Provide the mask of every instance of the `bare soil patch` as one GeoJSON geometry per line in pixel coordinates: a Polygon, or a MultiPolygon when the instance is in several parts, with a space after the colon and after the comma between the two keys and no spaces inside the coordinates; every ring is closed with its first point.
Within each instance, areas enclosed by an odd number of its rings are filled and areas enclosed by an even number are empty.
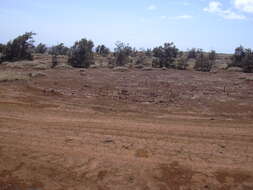
{"type": "MultiPolygon", "coordinates": [[[[119,73],[109,69],[64,69],[58,70],[50,69],[42,72],[46,75],[42,77],[33,77],[28,80],[7,81],[0,83],[0,190],[26,190],[30,189],[43,190],[88,189],[92,190],[121,189],[179,190],[186,189],[198,190],[209,189],[245,190],[253,189],[253,81],[247,80],[252,75],[232,72],[205,73],[186,71],[154,69],[147,71],[132,69],[119,73]]],[[[3,67],[4,72],[16,72],[27,73],[34,71],[30,69],[11,69],[3,67]]]]}

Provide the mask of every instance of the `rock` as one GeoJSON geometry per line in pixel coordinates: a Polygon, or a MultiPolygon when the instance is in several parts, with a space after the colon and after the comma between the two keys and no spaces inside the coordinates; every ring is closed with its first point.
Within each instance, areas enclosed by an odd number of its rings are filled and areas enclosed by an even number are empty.
{"type": "Polygon", "coordinates": [[[41,77],[46,76],[46,74],[41,72],[32,72],[28,74],[29,76],[29,77],[33,78],[37,77],[41,77]]]}
{"type": "Polygon", "coordinates": [[[45,70],[50,68],[50,66],[46,64],[39,64],[33,67],[35,69],[41,70],[45,70]]]}
{"type": "Polygon", "coordinates": [[[116,67],[112,69],[114,70],[113,71],[123,72],[128,71],[128,68],[124,67],[116,67]]]}
{"type": "Polygon", "coordinates": [[[146,71],[150,71],[154,69],[151,67],[145,67],[141,70],[146,71]]]}
{"type": "Polygon", "coordinates": [[[60,64],[54,67],[56,69],[69,69],[73,68],[73,67],[67,64],[60,64]]]}
{"type": "Polygon", "coordinates": [[[111,139],[107,139],[102,142],[104,143],[113,143],[115,142],[111,139]]]}
{"type": "Polygon", "coordinates": [[[92,69],[95,69],[99,67],[96,65],[90,65],[91,70],[92,69]]]}
{"type": "Polygon", "coordinates": [[[143,67],[143,65],[135,65],[134,68],[138,69],[142,69],[143,67]]]}
{"type": "Polygon", "coordinates": [[[245,78],[247,79],[245,80],[249,81],[253,81],[253,76],[251,77],[249,76],[245,78]]]}
{"type": "Polygon", "coordinates": [[[87,70],[85,69],[80,69],[79,71],[81,72],[85,72],[87,70]]]}
{"type": "Polygon", "coordinates": [[[243,72],[243,69],[239,67],[229,67],[227,70],[227,71],[232,72],[243,72]]]}
{"type": "Polygon", "coordinates": [[[224,63],[219,63],[221,64],[217,64],[215,65],[217,69],[218,69],[222,70],[223,68],[223,70],[228,68],[228,64],[224,63]]]}

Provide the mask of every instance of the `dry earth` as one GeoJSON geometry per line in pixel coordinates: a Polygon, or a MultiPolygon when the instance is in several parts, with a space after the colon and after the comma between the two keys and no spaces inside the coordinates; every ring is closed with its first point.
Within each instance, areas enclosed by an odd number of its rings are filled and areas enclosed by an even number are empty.
{"type": "MultiPolygon", "coordinates": [[[[253,84],[252,75],[240,73],[203,73],[188,71],[165,70],[155,69],[151,71],[131,70],[124,72],[114,72],[108,69],[92,69],[86,70],[72,69],[43,70],[46,75],[24,80],[0,82],[0,190],[123,190],[127,189],[150,190],[253,190],[253,84]]],[[[19,72],[30,72],[29,69],[15,69],[19,72]]],[[[1,67],[7,73],[9,68],[1,67]]]]}

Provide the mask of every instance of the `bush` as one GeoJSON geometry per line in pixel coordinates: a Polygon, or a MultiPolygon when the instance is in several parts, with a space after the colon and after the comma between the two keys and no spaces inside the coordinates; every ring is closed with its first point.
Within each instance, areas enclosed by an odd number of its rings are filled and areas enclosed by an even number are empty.
{"type": "Polygon", "coordinates": [[[186,58],[191,59],[195,59],[201,54],[202,50],[203,49],[199,49],[193,48],[189,50],[188,53],[188,57],[186,58]]]}
{"type": "Polygon", "coordinates": [[[126,52],[118,52],[117,55],[116,62],[116,66],[122,66],[126,65],[129,61],[129,57],[124,53],[126,52]]]}
{"type": "Polygon", "coordinates": [[[139,55],[136,61],[136,65],[142,65],[142,67],[145,63],[145,58],[147,58],[143,55],[139,55]]]}
{"type": "Polygon", "coordinates": [[[4,44],[0,44],[0,65],[2,63],[3,59],[3,52],[6,46],[4,44]]]}
{"type": "Polygon", "coordinates": [[[253,51],[250,49],[246,49],[245,51],[245,55],[242,60],[243,70],[244,72],[249,73],[253,73],[253,51]]]}
{"type": "Polygon", "coordinates": [[[194,68],[195,70],[205,72],[210,72],[212,68],[214,61],[214,59],[212,60],[210,60],[210,57],[214,56],[209,54],[207,55],[209,56],[206,55],[201,51],[197,58],[195,67],[194,68]]]}
{"type": "Polygon", "coordinates": [[[6,45],[0,43],[0,53],[4,53],[3,52],[6,47],[6,45]]]}
{"type": "Polygon", "coordinates": [[[149,57],[152,57],[152,49],[148,49],[145,51],[145,55],[149,57]]]}
{"type": "Polygon", "coordinates": [[[116,57],[116,66],[122,66],[126,65],[129,61],[129,56],[133,54],[133,50],[132,47],[129,46],[129,44],[126,44],[122,42],[116,42],[116,48],[114,49],[115,53],[114,53],[116,57]]]}
{"type": "Polygon", "coordinates": [[[61,43],[55,46],[52,46],[49,51],[49,54],[54,55],[67,55],[69,52],[69,48],[63,45],[65,44],[61,43]]]}
{"type": "Polygon", "coordinates": [[[86,68],[90,67],[90,65],[94,63],[93,53],[92,50],[94,46],[93,42],[90,40],[85,39],[81,39],[80,41],[75,42],[74,46],[72,48],[71,46],[70,52],[69,63],[74,67],[82,68],[86,68]]]}
{"type": "Polygon", "coordinates": [[[180,70],[186,70],[187,66],[187,60],[188,60],[185,56],[181,56],[177,61],[177,63],[176,68],[180,70]]]}
{"type": "Polygon", "coordinates": [[[108,48],[104,45],[98,45],[96,48],[96,53],[103,56],[107,56],[110,52],[109,48],[108,48]]]}
{"type": "Polygon", "coordinates": [[[159,59],[159,66],[161,67],[165,67],[169,68],[173,67],[173,63],[178,54],[179,51],[173,43],[165,43],[164,46],[161,46],[153,49],[153,55],[159,59]]]}
{"type": "Polygon", "coordinates": [[[242,63],[243,65],[242,61],[245,56],[245,50],[243,46],[240,46],[236,48],[234,54],[232,58],[232,66],[238,67],[242,67],[243,66],[242,63]]]}
{"type": "Polygon", "coordinates": [[[233,57],[232,56],[233,61],[231,66],[234,67],[239,67],[243,69],[243,72],[249,73],[253,73],[253,53],[251,49],[246,49],[242,46],[236,48],[233,57]]]}
{"type": "Polygon", "coordinates": [[[208,56],[209,56],[209,60],[214,61],[216,60],[216,52],[213,50],[211,50],[211,51],[208,56]]]}
{"type": "Polygon", "coordinates": [[[37,53],[44,54],[47,50],[47,48],[45,44],[39,43],[41,44],[38,44],[35,48],[35,53],[37,53]]]}
{"type": "Polygon", "coordinates": [[[34,43],[33,39],[33,35],[35,35],[35,33],[29,32],[19,36],[12,41],[9,41],[6,46],[2,46],[3,50],[2,51],[3,57],[1,58],[5,61],[11,61],[28,60],[32,60],[32,56],[31,51],[34,46],[33,43],[34,43]]]}

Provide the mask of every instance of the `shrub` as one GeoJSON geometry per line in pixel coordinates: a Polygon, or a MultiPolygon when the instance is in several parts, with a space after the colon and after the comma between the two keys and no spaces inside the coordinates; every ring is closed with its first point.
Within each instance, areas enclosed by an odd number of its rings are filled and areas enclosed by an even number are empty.
{"type": "Polygon", "coordinates": [[[245,55],[242,60],[243,70],[244,72],[249,73],[253,73],[253,51],[250,49],[246,49],[245,51],[245,55]]]}
{"type": "Polygon", "coordinates": [[[209,56],[209,60],[215,61],[216,59],[216,52],[213,50],[211,50],[211,51],[208,56],[209,56]]]}
{"type": "Polygon", "coordinates": [[[47,50],[47,48],[45,44],[39,43],[41,44],[38,44],[35,48],[35,53],[39,53],[44,54],[47,50]]]}
{"type": "Polygon", "coordinates": [[[108,48],[104,45],[98,45],[96,48],[96,53],[103,56],[107,56],[110,52],[109,48],[108,48]]]}
{"type": "Polygon", "coordinates": [[[6,46],[4,44],[0,44],[0,65],[2,62],[4,57],[3,56],[3,52],[6,46]]]}
{"type": "Polygon", "coordinates": [[[119,52],[117,53],[116,64],[118,66],[122,66],[126,65],[129,61],[129,57],[124,53],[126,52],[119,52]]]}
{"type": "Polygon", "coordinates": [[[6,45],[0,43],[0,53],[4,53],[3,52],[6,47],[6,45]]]}
{"type": "Polygon", "coordinates": [[[164,46],[157,47],[153,49],[153,55],[159,59],[159,66],[162,67],[166,67],[168,68],[173,67],[173,62],[177,56],[177,55],[179,51],[173,43],[165,43],[164,46]]]}
{"type": "Polygon", "coordinates": [[[1,71],[0,74],[0,83],[3,82],[13,81],[20,80],[29,80],[30,78],[27,74],[23,72],[9,71],[1,71]]]}
{"type": "Polygon", "coordinates": [[[52,46],[49,51],[49,54],[54,55],[67,55],[69,52],[69,48],[63,45],[65,44],[61,43],[55,46],[52,46]]]}
{"type": "Polygon", "coordinates": [[[201,54],[202,50],[203,49],[199,49],[193,48],[189,50],[188,53],[188,57],[186,58],[191,59],[195,59],[201,54]]]}
{"type": "Polygon", "coordinates": [[[90,67],[90,65],[94,63],[93,53],[92,50],[94,46],[93,42],[90,40],[85,39],[81,39],[80,41],[75,42],[74,46],[72,48],[71,46],[70,52],[69,63],[74,67],[82,68],[86,68],[90,67]]]}
{"type": "Polygon", "coordinates": [[[32,56],[31,51],[34,46],[33,43],[34,43],[33,39],[33,35],[36,33],[28,32],[24,34],[20,36],[19,36],[12,41],[9,41],[6,46],[5,45],[2,51],[3,51],[3,58],[1,58],[5,61],[11,61],[28,60],[32,60],[32,56]]]}
{"type": "Polygon", "coordinates": [[[129,56],[133,54],[133,50],[131,46],[128,45],[130,44],[126,44],[122,42],[116,42],[116,48],[114,49],[115,53],[114,53],[116,57],[116,65],[118,66],[122,66],[126,65],[129,61],[129,56]]]}
{"type": "Polygon", "coordinates": [[[177,63],[176,68],[180,70],[185,70],[187,66],[187,60],[188,60],[185,56],[181,56],[177,61],[177,63]]]}
{"type": "Polygon", "coordinates": [[[192,48],[192,49],[188,51],[188,58],[190,59],[191,58],[195,59],[197,57],[197,53],[195,48],[192,48]]]}
{"type": "Polygon", "coordinates": [[[250,73],[252,73],[253,71],[253,53],[251,49],[246,49],[242,46],[241,46],[237,48],[236,47],[235,52],[232,58],[232,65],[230,66],[235,67],[233,66],[239,67],[243,69],[243,72],[250,73]]]}
{"type": "Polygon", "coordinates": [[[145,63],[145,56],[143,55],[139,55],[136,61],[136,65],[144,65],[145,63]]]}
{"type": "Polygon", "coordinates": [[[148,49],[145,51],[145,55],[149,57],[152,57],[152,49],[148,49]]]}
{"type": "MultiPolygon", "coordinates": [[[[210,54],[208,54],[208,56],[204,54],[205,53],[201,51],[197,58],[196,63],[196,65],[194,67],[195,70],[205,72],[210,72],[212,68],[213,64],[213,61],[215,60],[210,60],[210,54]]],[[[211,58],[213,56],[212,54],[211,58]]]]}
{"type": "Polygon", "coordinates": [[[245,50],[243,46],[240,46],[236,48],[234,54],[232,58],[232,66],[242,67],[243,66],[242,63],[243,65],[242,61],[245,56],[245,50]]]}

